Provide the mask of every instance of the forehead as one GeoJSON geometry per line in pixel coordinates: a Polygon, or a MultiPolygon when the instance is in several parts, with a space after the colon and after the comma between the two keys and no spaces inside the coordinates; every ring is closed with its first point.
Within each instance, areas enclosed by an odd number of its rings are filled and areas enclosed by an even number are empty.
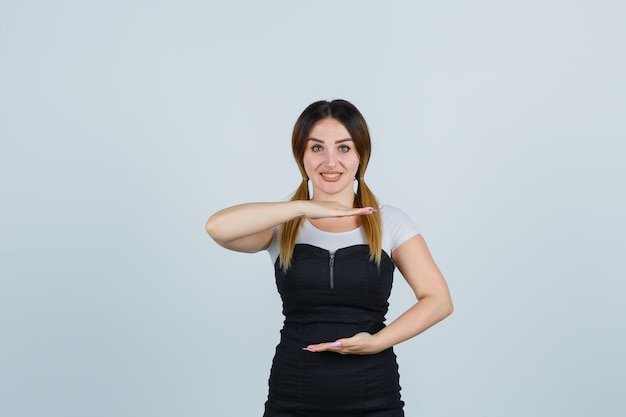
{"type": "Polygon", "coordinates": [[[327,118],[319,121],[314,124],[309,133],[309,139],[328,140],[335,141],[333,140],[351,139],[351,135],[343,124],[335,119],[327,118]]]}

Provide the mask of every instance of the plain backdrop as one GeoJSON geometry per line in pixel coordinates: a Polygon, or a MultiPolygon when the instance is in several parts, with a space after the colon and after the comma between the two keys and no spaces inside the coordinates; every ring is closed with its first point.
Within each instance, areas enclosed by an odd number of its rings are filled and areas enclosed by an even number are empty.
{"type": "MultiPolygon", "coordinates": [[[[623,416],[626,412],[625,306],[626,158],[626,3],[620,0],[332,1],[1,1],[0,11],[0,417],[262,416],[271,360],[283,320],[268,253],[249,255],[225,251],[208,238],[203,225],[213,211],[247,201],[279,201],[288,198],[301,180],[290,151],[290,133],[297,116],[309,103],[321,99],[347,98],[365,114],[373,136],[373,155],[366,179],[381,201],[404,209],[419,226],[451,288],[456,309],[449,319],[397,348],[407,417],[623,416]]],[[[400,274],[396,276],[388,319],[393,319],[415,301],[400,274]]]]}

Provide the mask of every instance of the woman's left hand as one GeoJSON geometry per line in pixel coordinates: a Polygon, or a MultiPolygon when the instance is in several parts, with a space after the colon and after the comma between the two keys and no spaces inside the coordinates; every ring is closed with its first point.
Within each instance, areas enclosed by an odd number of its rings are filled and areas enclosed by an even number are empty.
{"type": "Polygon", "coordinates": [[[348,354],[362,355],[378,353],[384,349],[376,345],[376,337],[366,332],[361,332],[349,338],[343,338],[335,341],[309,345],[303,349],[313,352],[321,352],[325,351],[334,352],[345,355],[348,354]]]}

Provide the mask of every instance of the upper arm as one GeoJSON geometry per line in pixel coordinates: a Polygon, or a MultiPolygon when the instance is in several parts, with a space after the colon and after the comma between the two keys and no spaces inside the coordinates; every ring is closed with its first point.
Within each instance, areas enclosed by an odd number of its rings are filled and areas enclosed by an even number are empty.
{"type": "Polygon", "coordinates": [[[274,228],[270,228],[260,232],[247,236],[229,241],[225,241],[214,239],[220,246],[234,251],[250,253],[254,253],[268,248],[274,236],[274,228]]]}
{"type": "Polygon", "coordinates": [[[449,290],[443,275],[436,264],[431,254],[425,241],[421,235],[416,235],[403,243],[392,252],[392,258],[398,269],[413,290],[418,300],[428,296],[433,296],[450,298],[449,290]]]}

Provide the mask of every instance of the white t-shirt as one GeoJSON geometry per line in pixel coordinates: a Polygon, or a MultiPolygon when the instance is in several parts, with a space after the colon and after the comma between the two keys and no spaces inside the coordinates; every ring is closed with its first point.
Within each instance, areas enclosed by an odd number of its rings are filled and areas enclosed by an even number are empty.
{"type": "MultiPolygon", "coordinates": [[[[382,249],[391,257],[392,252],[403,243],[412,237],[419,234],[419,231],[410,218],[401,210],[395,207],[388,205],[381,205],[380,209],[382,221],[382,249]]],[[[305,220],[296,241],[296,244],[309,244],[315,246],[334,252],[339,248],[368,243],[361,227],[347,232],[329,232],[323,231],[315,227],[307,220],[305,220]]],[[[278,226],[274,230],[274,236],[270,245],[267,250],[274,264],[280,253],[278,226]]]]}

